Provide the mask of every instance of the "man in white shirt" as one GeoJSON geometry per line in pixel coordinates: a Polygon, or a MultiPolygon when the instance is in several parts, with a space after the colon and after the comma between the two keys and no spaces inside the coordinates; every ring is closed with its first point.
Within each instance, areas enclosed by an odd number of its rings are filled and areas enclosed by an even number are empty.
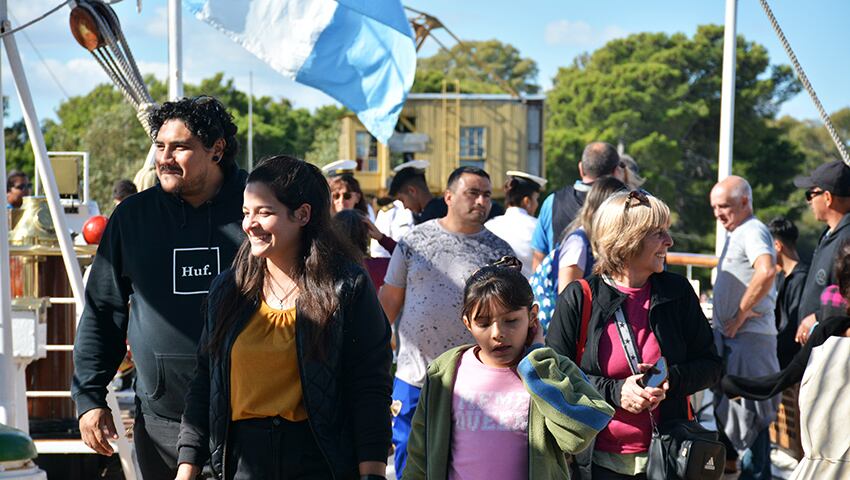
{"type": "Polygon", "coordinates": [[[509,171],[505,173],[508,179],[504,187],[506,207],[505,214],[494,218],[485,223],[485,227],[510,245],[523,265],[522,273],[528,279],[533,274],[531,239],[538,221],[534,215],[538,207],[540,191],[546,185],[546,180],[541,177],[518,171],[509,171]]]}
{"type": "MultiPolygon", "coordinates": [[[[776,254],[769,229],[753,215],[752,190],[746,179],[736,176],[729,176],[715,185],[710,192],[710,202],[714,215],[728,233],[718,264],[716,279],[714,283],[713,326],[717,349],[723,358],[727,374],[754,378],[779,372],[779,363],[776,355],[775,290],[776,254]]],[[[769,425],[776,418],[779,399],[731,401],[724,395],[715,397],[715,412],[720,438],[727,448],[726,471],[735,471],[737,453],[749,450],[741,459],[741,478],[754,479],[771,479],[770,444],[769,425]]]]}
{"type": "MultiPolygon", "coordinates": [[[[375,226],[380,232],[397,242],[414,226],[413,216],[412,212],[406,208],[400,200],[394,200],[393,202],[380,209],[377,214],[375,221],[375,226]]],[[[372,257],[383,257],[388,258],[392,255],[374,239],[371,241],[370,252],[372,257]]]]}

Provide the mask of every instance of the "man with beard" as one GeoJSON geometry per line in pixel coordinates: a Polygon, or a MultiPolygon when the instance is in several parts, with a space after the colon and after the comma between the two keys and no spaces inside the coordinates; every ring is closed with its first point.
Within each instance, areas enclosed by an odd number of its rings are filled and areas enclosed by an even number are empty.
{"type": "Polygon", "coordinates": [[[390,322],[398,322],[398,360],[393,392],[393,443],[395,447],[395,469],[400,478],[407,458],[406,447],[412,419],[426,375],[427,365],[450,348],[475,342],[460,320],[464,286],[468,277],[478,269],[504,256],[514,255],[510,246],[483,226],[490,212],[492,190],[489,176],[483,169],[472,167],[459,167],[449,177],[444,197],[448,209],[445,217],[428,221],[416,226],[400,240],[392,255],[379,297],[390,322]]]}
{"type": "Polygon", "coordinates": [[[106,390],[130,343],[137,371],[134,441],[142,475],[150,479],[175,478],[177,466],[177,441],[186,390],[195,366],[195,355],[202,328],[202,305],[213,278],[230,264],[244,237],[241,229],[242,197],[246,174],[234,164],[238,146],[233,118],[217,99],[205,96],[165,103],[150,116],[152,139],[156,148],[156,172],[160,184],[127,198],[116,207],[98,248],[85,293],[86,304],[77,333],[74,349],[75,371],[72,388],[83,441],[98,453],[111,456],[113,450],[107,441],[116,438],[115,427],[106,402],[106,390]]]}

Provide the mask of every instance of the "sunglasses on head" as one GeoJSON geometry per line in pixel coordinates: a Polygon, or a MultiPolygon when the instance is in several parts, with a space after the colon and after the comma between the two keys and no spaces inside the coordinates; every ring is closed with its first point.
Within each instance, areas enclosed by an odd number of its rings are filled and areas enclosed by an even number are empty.
{"type": "Polygon", "coordinates": [[[810,189],[805,191],[805,197],[807,201],[811,201],[813,198],[822,194],[825,193],[825,190],[818,190],[810,189]]]}
{"type": "Polygon", "coordinates": [[[348,200],[352,198],[352,193],[350,192],[334,192],[332,195],[333,199],[336,200],[340,198],[341,197],[346,200],[348,200]]]}
{"type": "Polygon", "coordinates": [[[513,256],[503,256],[498,260],[489,265],[496,267],[505,267],[509,268],[522,269],[522,262],[517,258],[513,256]]]}
{"type": "Polygon", "coordinates": [[[642,190],[635,190],[629,192],[626,202],[624,204],[624,213],[628,211],[632,207],[636,207],[642,205],[650,207],[651,205],[646,192],[642,190]]]}

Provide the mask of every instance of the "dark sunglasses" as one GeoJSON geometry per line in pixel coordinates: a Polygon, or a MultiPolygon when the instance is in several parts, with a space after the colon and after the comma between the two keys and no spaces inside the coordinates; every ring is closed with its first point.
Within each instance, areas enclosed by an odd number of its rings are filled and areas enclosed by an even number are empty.
{"type": "Polygon", "coordinates": [[[624,213],[628,211],[632,207],[643,205],[649,207],[651,206],[650,202],[647,195],[645,191],[641,190],[635,190],[629,192],[626,202],[624,204],[624,213]]]}
{"type": "Polygon", "coordinates": [[[825,190],[818,190],[808,189],[810,190],[806,190],[805,195],[806,201],[810,201],[815,197],[825,193],[825,190]]]}
{"type": "Polygon", "coordinates": [[[335,200],[339,199],[341,197],[346,200],[348,200],[352,198],[352,193],[350,192],[345,192],[339,193],[341,192],[334,192],[331,197],[335,200]]]}
{"type": "Polygon", "coordinates": [[[495,267],[505,267],[509,268],[522,269],[522,262],[517,258],[513,256],[503,256],[498,260],[489,265],[495,267]]]}
{"type": "Polygon", "coordinates": [[[12,186],[12,188],[20,190],[28,190],[32,189],[33,185],[32,183],[25,183],[23,184],[17,184],[12,186]]]}

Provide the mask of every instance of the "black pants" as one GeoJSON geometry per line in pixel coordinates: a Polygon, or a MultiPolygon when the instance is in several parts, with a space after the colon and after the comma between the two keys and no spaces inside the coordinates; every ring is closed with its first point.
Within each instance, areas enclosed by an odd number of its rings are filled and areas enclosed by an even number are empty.
{"type": "Polygon", "coordinates": [[[134,443],[140,469],[144,480],[173,480],[177,471],[177,441],[180,428],[180,422],[162,418],[142,411],[137,404],[134,430],[134,443]]]}
{"type": "Polygon", "coordinates": [[[225,478],[229,480],[255,480],[328,479],[333,477],[329,467],[316,443],[307,421],[297,422],[290,422],[279,417],[252,419],[232,422],[229,435],[225,478]]]}
{"type": "MultiPolygon", "coordinates": [[[[731,441],[725,433],[724,428],[718,428],[718,438],[721,443],[723,443],[726,451],[726,460],[737,460],[739,457],[737,450],[732,444],[731,441]]],[[[718,418],[717,423],[718,427],[721,427],[721,424],[718,418]]]]}

